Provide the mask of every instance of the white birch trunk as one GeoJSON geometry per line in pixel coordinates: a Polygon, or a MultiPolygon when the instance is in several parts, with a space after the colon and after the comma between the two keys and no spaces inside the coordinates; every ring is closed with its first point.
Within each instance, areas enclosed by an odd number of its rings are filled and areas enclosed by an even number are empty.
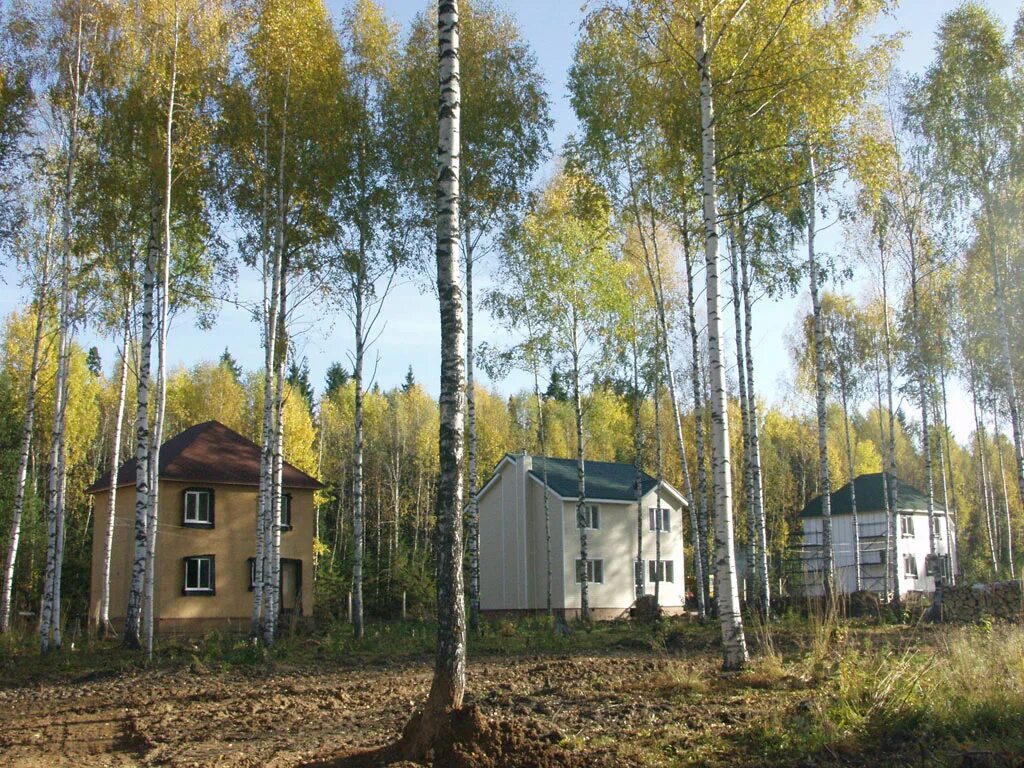
{"type": "Polygon", "coordinates": [[[997,408],[995,400],[993,397],[993,420],[994,440],[996,448],[999,474],[1000,476],[1006,534],[1004,541],[1010,580],[1015,578],[1014,552],[1012,530],[1012,522],[1002,447],[1000,440],[1000,433],[997,408]]]}
{"type": "Polygon", "coordinates": [[[463,245],[466,261],[465,292],[466,332],[466,391],[468,450],[468,479],[466,515],[468,559],[468,624],[471,631],[476,632],[479,628],[480,594],[479,531],[479,513],[477,499],[477,476],[478,468],[477,431],[475,401],[473,314],[473,249],[468,223],[465,228],[463,245]]]}
{"type": "Polygon", "coordinates": [[[699,334],[696,327],[693,264],[690,252],[688,222],[683,223],[683,240],[687,290],[687,323],[691,341],[691,368],[690,373],[693,398],[697,473],[697,494],[691,501],[690,516],[695,560],[699,560],[700,575],[697,585],[699,619],[705,620],[710,606],[710,575],[708,549],[708,513],[707,504],[708,492],[704,432],[704,408],[701,385],[699,334]]]}
{"type": "Polygon", "coordinates": [[[436,245],[437,281],[441,327],[441,349],[439,457],[436,546],[438,635],[434,674],[419,731],[413,737],[408,750],[420,757],[429,750],[445,713],[462,705],[466,682],[466,622],[464,602],[462,520],[461,513],[465,394],[463,300],[459,277],[460,230],[459,225],[461,135],[460,126],[459,8],[457,0],[438,0],[438,40],[439,82],[436,205],[436,245]]]}
{"type": "Polygon", "coordinates": [[[26,409],[23,423],[11,524],[11,529],[6,558],[4,562],[3,581],[0,587],[0,633],[6,633],[11,629],[12,599],[16,560],[19,550],[28,468],[30,459],[41,359],[42,342],[49,275],[50,233],[49,227],[43,254],[42,272],[34,303],[36,316],[32,357],[26,399],[26,409]]]}
{"type": "Polygon", "coordinates": [[[760,443],[758,432],[758,417],[751,338],[752,332],[752,311],[750,295],[751,289],[749,262],[745,245],[740,249],[740,260],[742,284],[741,289],[744,307],[745,345],[747,373],[749,433],[751,460],[751,475],[757,542],[757,563],[761,608],[764,618],[770,618],[771,585],[769,577],[766,520],[761,462],[760,443]]]}
{"type": "Polygon", "coordinates": [[[735,564],[729,432],[725,374],[722,346],[722,325],[718,271],[719,267],[715,129],[709,52],[705,48],[705,16],[697,20],[695,30],[698,73],[700,80],[700,117],[701,123],[703,220],[707,291],[708,344],[710,361],[712,434],[714,450],[713,465],[715,516],[716,591],[723,646],[723,668],[732,670],[741,668],[748,662],[748,657],[739,602],[735,564]]]}
{"type": "Polygon", "coordinates": [[[121,356],[121,368],[119,378],[119,386],[111,453],[111,478],[107,511],[107,525],[104,534],[101,592],[99,603],[98,630],[102,637],[108,636],[111,631],[109,611],[110,607],[110,583],[111,561],[114,534],[116,526],[116,509],[118,474],[120,463],[120,448],[127,392],[128,368],[127,356],[130,342],[130,315],[126,309],[121,356]]]}
{"type": "Polygon", "coordinates": [[[850,494],[852,514],[853,535],[854,539],[853,548],[855,575],[855,587],[858,592],[863,589],[863,574],[860,541],[860,528],[855,485],[855,465],[850,427],[848,399],[848,387],[844,373],[840,370],[840,393],[841,397],[847,458],[850,481],[850,494]]]}
{"type": "Polygon", "coordinates": [[[354,378],[354,461],[353,484],[353,513],[354,547],[352,593],[352,619],[354,633],[357,638],[363,637],[364,632],[363,609],[363,575],[365,538],[364,527],[365,516],[364,507],[364,458],[363,454],[364,440],[364,404],[363,381],[364,355],[363,307],[364,291],[361,275],[357,282],[354,299],[355,303],[355,332],[356,336],[354,378]]]}
{"type": "Polygon", "coordinates": [[[140,362],[137,379],[136,446],[136,491],[133,562],[126,611],[124,637],[123,642],[127,648],[141,648],[141,618],[147,554],[150,482],[149,382],[151,367],[156,263],[159,255],[161,207],[155,199],[151,209],[150,229],[143,283],[143,304],[140,348],[140,362]]]}
{"type": "Polygon", "coordinates": [[[576,510],[576,519],[578,530],[580,550],[580,621],[589,622],[588,546],[586,496],[585,445],[583,427],[582,395],[580,377],[580,356],[575,309],[573,313],[572,344],[572,370],[574,415],[576,435],[578,492],[576,510]]]}
{"type": "Polygon", "coordinates": [[[893,399],[893,345],[889,315],[888,301],[887,272],[884,249],[884,241],[880,240],[879,245],[881,276],[881,287],[888,415],[888,477],[886,481],[888,489],[888,507],[890,511],[888,521],[887,542],[890,547],[886,559],[893,592],[893,600],[892,604],[897,616],[902,616],[902,604],[900,590],[900,579],[898,557],[898,481],[895,436],[895,415],[893,399]]]}
{"type": "Polygon", "coordinates": [[[822,528],[823,574],[825,595],[831,599],[834,587],[834,559],[830,497],[831,491],[831,481],[828,468],[826,394],[824,352],[824,331],[821,311],[818,280],[818,269],[815,246],[816,224],[816,196],[817,182],[813,147],[807,146],[809,169],[805,210],[807,218],[807,236],[809,279],[813,313],[814,331],[817,432],[819,456],[820,488],[822,503],[822,528]]]}
{"type": "Polygon", "coordinates": [[[535,363],[533,371],[534,375],[534,394],[538,410],[538,437],[540,453],[545,460],[542,471],[543,487],[543,502],[545,531],[546,599],[546,608],[549,615],[552,611],[552,552],[548,478],[547,468],[546,439],[544,404],[540,391],[538,367],[535,363]]]}
{"type": "Polygon", "coordinates": [[[738,244],[739,237],[733,235],[730,244],[730,260],[736,352],[736,361],[741,417],[741,431],[743,454],[743,475],[747,537],[747,551],[744,598],[748,606],[752,606],[759,591],[755,580],[756,540],[756,527],[752,489],[752,472],[750,460],[750,429],[746,378],[745,347],[743,341],[743,327],[741,313],[740,281],[737,251],[743,247],[738,244]]]}

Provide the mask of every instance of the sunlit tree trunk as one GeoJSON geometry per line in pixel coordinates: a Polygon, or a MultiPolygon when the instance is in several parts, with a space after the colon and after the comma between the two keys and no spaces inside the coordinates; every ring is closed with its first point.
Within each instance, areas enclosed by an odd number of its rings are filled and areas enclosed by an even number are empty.
{"type": "Polygon", "coordinates": [[[163,201],[163,260],[161,275],[157,345],[157,407],[151,441],[149,514],[147,530],[143,635],[143,644],[147,657],[152,657],[155,614],[155,582],[157,541],[159,514],[159,465],[166,404],[166,352],[170,295],[171,243],[171,205],[174,174],[173,159],[173,136],[177,75],[178,31],[178,8],[175,4],[173,47],[165,129],[164,188],[163,201]]]}
{"type": "Polygon", "coordinates": [[[885,518],[885,545],[883,561],[883,568],[884,576],[883,580],[885,600],[891,591],[892,569],[889,561],[890,553],[894,545],[892,538],[894,530],[892,521],[893,513],[890,504],[888,487],[887,458],[887,443],[883,418],[881,371],[881,363],[876,359],[875,369],[879,438],[879,445],[881,446],[882,462],[883,505],[885,518]]]}
{"type": "Polygon", "coordinates": [[[479,531],[479,515],[477,503],[477,425],[476,421],[473,334],[473,251],[471,235],[467,224],[463,243],[466,259],[465,293],[466,329],[466,389],[468,448],[468,481],[466,519],[468,544],[468,577],[469,628],[475,632],[479,627],[480,594],[479,531]]]}
{"type": "Polygon", "coordinates": [[[12,599],[16,560],[20,543],[28,470],[32,449],[32,441],[41,359],[42,341],[45,323],[48,288],[51,233],[49,225],[43,253],[42,268],[34,304],[35,314],[35,325],[32,358],[26,395],[25,413],[22,429],[13,508],[10,526],[11,530],[6,557],[4,563],[3,582],[0,588],[0,633],[7,633],[11,627],[12,599]]]}
{"type": "Polygon", "coordinates": [[[690,374],[693,397],[697,475],[697,493],[690,501],[691,530],[695,560],[699,561],[700,571],[697,584],[699,619],[704,620],[710,607],[710,561],[706,544],[708,540],[708,485],[707,481],[704,422],[704,407],[701,384],[699,333],[696,325],[693,266],[693,260],[690,252],[688,222],[683,223],[683,241],[687,291],[687,322],[691,343],[691,367],[690,374]]]}
{"type": "Polygon", "coordinates": [[[998,561],[992,521],[992,514],[989,496],[986,459],[985,432],[979,414],[976,381],[972,362],[969,382],[971,387],[973,412],[974,417],[978,459],[980,464],[980,476],[982,504],[991,565],[994,576],[998,574],[998,561]]]}
{"type": "Polygon", "coordinates": [[[740,282],[737,251],[739,250],[738,237],[732,236],[730,244],[730,260],[732,297],[736,351],[736,364],[741,415],[741,433],[743,453],[743,478],[747,535],[747,554],[744,578],[746,583],[745,598],[748,606],[752,606],[758,593],[758,586],[755,581],[756,539],[756,524],[753,506],[752,485],[752,474],[750,462],[750,432],[746,378],[745,349],[743,341],[743,327],[741,313],[740,282]]]}
{"type": "Polygon", "coordinates": [[[439,409],[439,470],[436,511],[437,601],[438,632],[434,674],[425,708],[406,728],[404,743],[406,755],[422,759],[429,752],[447,714],[462,705],[466,682],[466,622],[464,602],[462,520],[461,511],[465,397],[465,341],[463,321],[463,299],[459,278],[459,220],[460,106],[459,13],[457,0],[438,0],[439,101],[436,200],[436,241],[437,281],[441,326],[441,367],[439,409]]]}
{"type": "Polygon", "coordinates": [[[151,209],[150,229],[143,283],[143,306],[141,322],[140,361],[137,378],[136,443],[136,493],[134,535],[134,553],[126,611],[123,644],[129,648],[141,648],[141,620],[147,548],[147,524],[149,516],[150,474],[149,386],[154,328],[154,299],[156,279],[156,266],[160,251],[160,232],[161,210],[159,200],[154,199],[151,209]]]}
{"type": "Polygon", "coordinates": [[[575,306],[573,310],[572,343],[572,376],[574,417],[576,434],[578,491],[576,509],[576,519],[579,535],[580,557],[580,621],[589,622],[589,613],[588,562],[589,558],[587,529],[588,523],[588,516],[586,508],[586,480],[582,396],[580,376],[580,355],[575,310],[575,306]]]}
{"type": "Polygon", "coordinates": [[[830,498],[831,484],[828,463],[826,392],[824,352],[824,332],[820,300],[818,266],[815,245],[816,227],[817,181],[813,146],[808,146],[807,151],[809,167],[809,175],[806,187],[805,214],[807,218],[807,244],[810,288],[813,313],[818,452],[819,456],[819,489],[822,500],[822,532],[823,582],[826,597],[831,598],[835,583],[832,527],[830,498]]]}
{"type": "Polygon", "coordinates": [[[353,519],[354,541],[352,595],[352,620],[355,637],[362,637],[364,632],[363,582],[365,529],[364,490],[364,394],[363,387],[364,365],[364,340],[363,317],[364,284],[362,272],[357,279],[357,286],[354,297],[354,318],[356,341],[354,375],[354,427],[353,486],[353,519]]]}
{"type": "Polygon", "coordinates": [[[1002,444],[1000,440],[1000,432],[996,400],[993,396],[992,404],[994,441],[996,449],[998,468],[1000,478],[1003,504],[1003,508],[1006,530],[1005,540],[1002,542],[1005,546],[1009,575],[1011,579],[1015,578],[1014,552],[1012,530],[1012,521],[1003,455],[1002,444]]]}
{"type": "Polygon", "coordinates": [[[634,597],[638,600],[644,596],[643,549],[643,520],[642,487],[642,456],[643,446],[641,420],[642,403],[643,399],[639,384],[639,372],[637,343],[635,338],[631,344],[632,358],[633,388],[634,448],[634,490],[636,505],[636,554],[634,568],[634,597]]]}
{"type": "Polygon", "coordinates": [[[839,373],[840,383],[840,397],[841,395],[848,469],[850,480],[850,494],[852,514],[853,536],[853,548],[855,575],[855,585],[856,591],[860,591],[864,588],[863,579],[862,558],[860,544],[860,527],[855,485],[856,471],[850,425],[848,394],[848,384],[841,366],[839,373]]]}
{"type": "Polygon", "coordinates": [[[697,19],[695,30],[698,73],[700,81],[700,110],[702,153],[703,224],[705,251],[709,357],[710,361],[712,438],[714,447],[713,462],[715,521],[716,591],[723,646],[723,668],[740,669],[748,662],[748,657],[739,602],[735,564],[729,432],[725,374],[722,346],[722,325],[718,271],[719,266],[715,128],[709,53],[706,49],[705,26],[706,17],[697,19]]]}
{"type": "MultiPolygon", "coordinates": [[[[543,489],[543,503],[545,532],[546,562],[546,608],[549,614],[552,612],[552,550],[547,463],[545,460],[542,471],[543,489]]],[[[540,392],[538,367],[535,363],[533,370],[534,378],[534,396],[537,404],[538,416],[538,443],[541,456],[546,458],[546,437],[544,403],[540,392]]]]}
{"type": "Polygon", "coordinates": [[[943,440],[949,468],[949,500],[946,506],[948,550],[951,558],[951,582],[954,586],[960,573],[958,543],[958,510],[953,455],[950,448],[950,433],[948,416],[945,366],[943,364],[940,368],[940,378],[942,397],[942,404],[943,440]]]}
{"type": "Polygon", "coordinates": [[[886,480],[889,511],[887,533],[887,543],[890,548],[886,554],[887,567],[891,578],[893,594],[893,608],[898,616],[902,616],[902,608],[898,556],[898,485],[895,431],[895,415],[893,399],[893,342],[889,314],[886,259],[884,237],[880,237],[878,243],[880,259],[882,309],[888,416],[888,476],[886,480]]]}
{"type": "Polygon", "coordinates": [[[107,510],[107,525],[104,535],[101,592],[99,604],[98,630],[103,637],[109,635],[111,630],[109,613],[110,599],[110,578],[113,541],[116,523],[116,511],[118,472],[120,461],[120,448],[127,391],[128,373],[128,364],[127,357],[130,340],[130,314],[126,308],[124,333],[122,343],[120,376],[111,454],[111,478],[107,510]]]}
{"type": "Polygon", "coordinates": [[[764,496],[758,423],[757,397],[754,382],[754,366],[751,341],[752,327],[751,286],[749,260],[746,247],[741,247],[740,254],[743,305],[744,305],[746,376],[748,395],[749,436],[751,457],[751,486],[756,524],[758,582],[760,590],[761,609],[765,618],[770,617],[771,592],[768,562],[766,513],[764,503],[764,496]]]}
{"type": "Polygon", "coordinates": [[[1021,497],[1024,498],[1024,441],[1018,404],[1017,392],[1010,337],[1010,323],[1007,315],[1005,290],[996,243],[996,229],[994,205],[989,192],[985,200],[985,216],[987,227],[987,241],[992,271],[994,293],[996,302],[996,310],[1005,393],[1010,415],[1013,438],[1018,487],[1021,497]]]}

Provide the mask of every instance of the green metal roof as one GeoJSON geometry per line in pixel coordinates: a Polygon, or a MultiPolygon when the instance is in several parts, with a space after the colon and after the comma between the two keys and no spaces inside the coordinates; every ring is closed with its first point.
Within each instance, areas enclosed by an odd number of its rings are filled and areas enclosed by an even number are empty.
{"type": "MultiPolygon", "coordinates": [[[[858,512],[883,511],[885,507],[883,493],[883,473],[872,473],[858,476],[854,481],[857,506],[858,512]]],[[[901,510],[927,511],[927,499],[924,493],[902,481],[897,480],[897,506],[901,510]]],[[[830,494],[831,515],[852,515],[852,509],[849,482],[839,489],[830,494]]],[[[810,501],[801,512],[801,517],[816,517],[822,515],[822,496],[820,495],[810,501]]],[[[945,513],[945,507],[935,499],[933,506],[936,512],[945,513]]],[[[888,482],[892,482],[893,478],[889,475],[888,482]]]]}
{"type": "MultiPolygon", "coordinates": [[[[636,498],[635,486],[636,472],[633,464],[585,460],[586,483],[585,490],[587,498],[623,501],[630,501],[636,498]]],[[[576,460],[534,456],[532,460],[531,474],[539,480],[543,481],[546,467],[548,487],[563,498],[578,498],[578,473],[576,460]]],[[[657,485],[656,479],[641,471],[641,491],[644,495],[657,485]]]]}

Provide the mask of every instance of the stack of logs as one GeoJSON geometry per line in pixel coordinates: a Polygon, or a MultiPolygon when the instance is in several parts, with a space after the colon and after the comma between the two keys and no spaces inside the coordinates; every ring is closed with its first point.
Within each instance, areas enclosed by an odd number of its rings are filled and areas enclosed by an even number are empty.
{"type": "Polygon", "coordinates": [[[1021,621],[1024,616],[1024,591],[1021,579],[983,584],[956,586],[940,586],[936,593],[935,606],[940,609],[942,621],[953,623],[974,623],[986,617],[1015,622],[1021,621]]]}

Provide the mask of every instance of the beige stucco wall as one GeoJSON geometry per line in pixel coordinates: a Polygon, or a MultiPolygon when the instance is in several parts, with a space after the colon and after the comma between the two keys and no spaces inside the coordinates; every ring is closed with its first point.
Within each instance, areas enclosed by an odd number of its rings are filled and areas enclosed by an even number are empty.
{"type": "MultiPolygon", "coordinates": [[[[160,519],[157,539],[155,600],[158,631],[198,629],[228,624],[246,627],[251,613],[252,594],[249,588],[249,558],[255,555],[257,487],[162,481],[160,487],[160,519]],[[214,492],[214,528],[191,528],[182,526],[183,491],[194,487],[212,488],[214,492]],[[215,555],[215,595],[183,595],[184,571],[183,558],[198,555],[215,555]]],[[[125,615],[134,547],[135,488],[131,486],[118,489],[111,563],[111,595],[110,616],[116,627],[125,615]]],[[[285,489],[292,497],[292,529],[281,534],[281,558],[301,560],[301,611],[303,616],[312,616],[312,559],[314,520],[313,493],[308,490],[285,489]]],[[[97,623],[102,579],[103,550],[108,518],[109,491],[94,494],[94,528],[89,616],[92,623],[97,623]]]]}

